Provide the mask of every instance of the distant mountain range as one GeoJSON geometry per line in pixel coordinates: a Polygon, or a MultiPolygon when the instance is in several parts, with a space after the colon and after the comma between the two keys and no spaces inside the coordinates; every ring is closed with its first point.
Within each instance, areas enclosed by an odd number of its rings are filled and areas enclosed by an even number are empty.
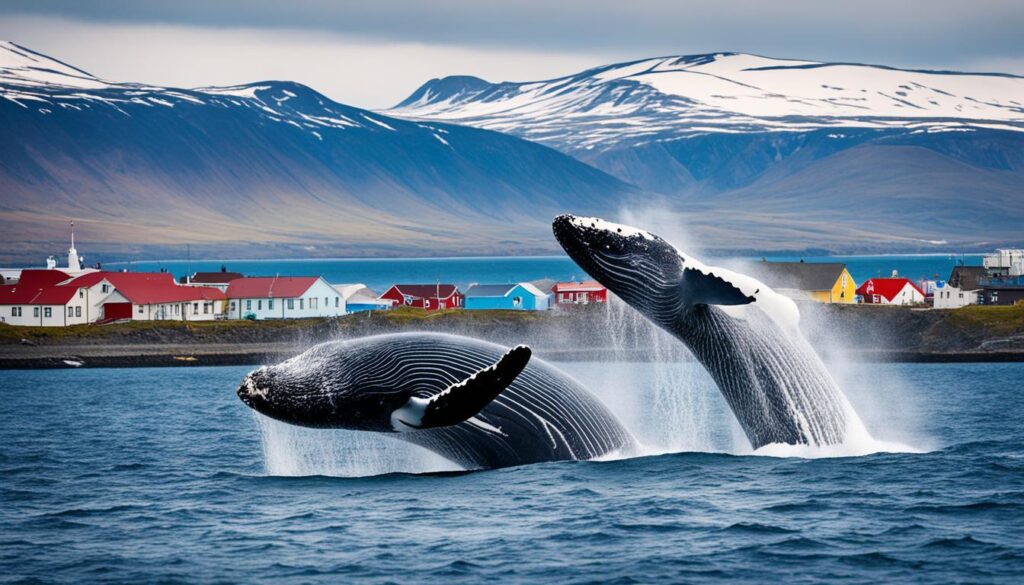
{"type": "Polygon", "coordinates": [[[110,82],[10,42],[0,45],[0,261],[33,259],[65,247],[67,220],[74,217],[81,249],[102,252],[103,258],[182,255],[185,242],[197,245],[199,253],[238,256],[495,254],[556,251],[547,222],[563,211],[618,216],[629,210],[682,226],[708,248],[746,250],[912,251],[981,248],[1024,240],[1024,82],[1016,76],[905,71],[882,67],[775,60],[747,55],[722,54],[654,59],[609,66],[546,82],[493,84],[470,76],[431,80],[393,110],[375,112],[339,104],[305,86],[284,81],[189,89],[110,82]]]}
{"type": "Polygon", "coordinates": [[[876,243],[910,246],[936,241],[979,244],[1024,240],[1024,78],[1014,75],[904,70],[881,66],[772,59],[748,54],[723,53],[650,59],[600,67],[558,79],[521,83],[490,83],[474,77],[457,76],[429,81],[387,113],[410,119],[444,121],[500,131],[549,145],[644,189],[669,196],[701,222],[721,228],[764,230],[790,242],[801,241],[829,248],[876,243]]]}
{"type": "MultiPolygon", "coordinates": [[[[407,121],[336,103],[304,85],[279,81],[188,90],[103,81],[83,71],[11,43],[0,43],[0,225],[0,242],[7,258],[33,254],[37,262],[42,246],[65,246],[68,218],[75,218],[80,241],[150,245],[152,254],[167,254],[166,245],[180,255],[186,242],[219,246],[225,253],[251,256],[300,254],[390,255],[490,254],[551,249],[549,219],[565,209],[587,208],[595,213],[612,213],[639,192],[636,188],[550,148],[504,134],[456,125],[407,121]]],[[[137,253],[145,248],[108,246],[103,256],[137,253]]]]}

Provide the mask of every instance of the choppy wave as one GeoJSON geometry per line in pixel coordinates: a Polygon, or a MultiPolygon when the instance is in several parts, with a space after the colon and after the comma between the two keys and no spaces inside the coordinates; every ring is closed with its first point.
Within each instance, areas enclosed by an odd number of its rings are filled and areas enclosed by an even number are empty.
{"type": "MultiPolygon", "coordinates": [[[[205,368],[7,372],[0,419],[0,570],[7,581],[70,583],[177,582],[482,582],[821,582],[1017,582],[1024,571],[1024,426],[1024,399],[1016,384],[1024,375],[1022,364],[899,365],[871,366],[879,374],[901,373],[923,388],[937,388],[913,415],[923,421],[922,432],[944,447],[916,453],[857,457],[813,454],[745,456],[727,421],[710,429],[694,451],[605,461],[550,463],[482,472],[376,473],[430,470],[422,462],[335,434],[328,446],[305,443],[323,436],[285,437],[287,450],[266,454],[260,427],[232,392],[246,368],[205,368]]],[[[888,408],[889,417],[864,421],[878,435],[907,426],[898,409],[888,408]]],[[[713,393],[685,403],[699,410],[689,421],[717,420],[713,393]]],[[[657,448],[672,447],[673,440],[650,424],[641,435],[657,448]]],[[[634,422],[656,413],[665,402],[635,403],[634,422]]],[[[857,454],[899,450],[882,443],[852,446],[857,454]]]]}

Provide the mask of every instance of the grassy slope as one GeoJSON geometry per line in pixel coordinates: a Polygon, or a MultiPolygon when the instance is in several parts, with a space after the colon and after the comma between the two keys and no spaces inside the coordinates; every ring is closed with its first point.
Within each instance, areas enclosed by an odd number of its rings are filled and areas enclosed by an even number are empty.
{"type": "Polygon", "coordinates": [[[950,325],[964,330],[981,331],[1000,336],[1019,334],[1024,334],[1024,304],[1015,306],[969,306],[949,312],[947,321],[950,325]]]}

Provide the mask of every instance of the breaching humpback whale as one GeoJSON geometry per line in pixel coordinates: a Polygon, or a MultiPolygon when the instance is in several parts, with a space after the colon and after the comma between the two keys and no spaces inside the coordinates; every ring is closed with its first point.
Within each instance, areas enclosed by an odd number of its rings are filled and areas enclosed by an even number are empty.
{"type": "Polygon", "coordinates": [[[754,449],[771,443],[823,445],[843,443],[852,409],[816,354],[797,330],[799,312],[794,302],[752,278],[724,269],[707,265],[680,252],[662,238],[642,230],[597,219],[562,215],[553,220],[553,234],[571,258],[586,272],[651,321],[682,341],[712,376],[754,449]]]}
{"type": "Polygon", "coordinates": [[[287,423],[315,428],[336,428],[393,433],[395,437],[424,447],[466,468],[495,468],[545,461],[590,459],[619,451],[627,452],[635,446],[631,435],[599,401],[570,377],[531,355],[530,350],[522,345],[506,352],[500,346],[469,338],[434,333],[406,333],[382,335],[321,344],[276,366],[263,367],[248,374],[238,389],[240,400],[258,412],[287,423]]]}

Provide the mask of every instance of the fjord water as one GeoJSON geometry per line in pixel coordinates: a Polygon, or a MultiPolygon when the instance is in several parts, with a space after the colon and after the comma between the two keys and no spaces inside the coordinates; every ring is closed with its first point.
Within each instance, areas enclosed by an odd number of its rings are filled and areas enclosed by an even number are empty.
{"type": "Polygon", "coordinates": [[[848,395],[874,437],[911,446],[921,452],[878,453],[856,457],[788,458],[749,455],[724,404],[698,365],[686,362],[659,369],[643,364],[558,363],[600,395],[647,445],[689,451],[615,461],[550,463],[495,471],[368,475],[358,477],[273,475],[295,473],[371,473],[395,467],[438,464],[383,437],[353,437],[352,433],[305,431],[291,437],[274,436],[282,429],[257,420],[233,393],[245,367],[26,371],[6,371],[0,422],[0,573],[6,581],[45,582],[406,582],[555,581],[564,583],[685,581],[690,582],[1018,582],[1024,571],[1024,427],[1023,364],[863,364],[848,366],[840,377],[848,395]],[[661,390],[657,373],[671,377],[678,393],[661,390]]]}

